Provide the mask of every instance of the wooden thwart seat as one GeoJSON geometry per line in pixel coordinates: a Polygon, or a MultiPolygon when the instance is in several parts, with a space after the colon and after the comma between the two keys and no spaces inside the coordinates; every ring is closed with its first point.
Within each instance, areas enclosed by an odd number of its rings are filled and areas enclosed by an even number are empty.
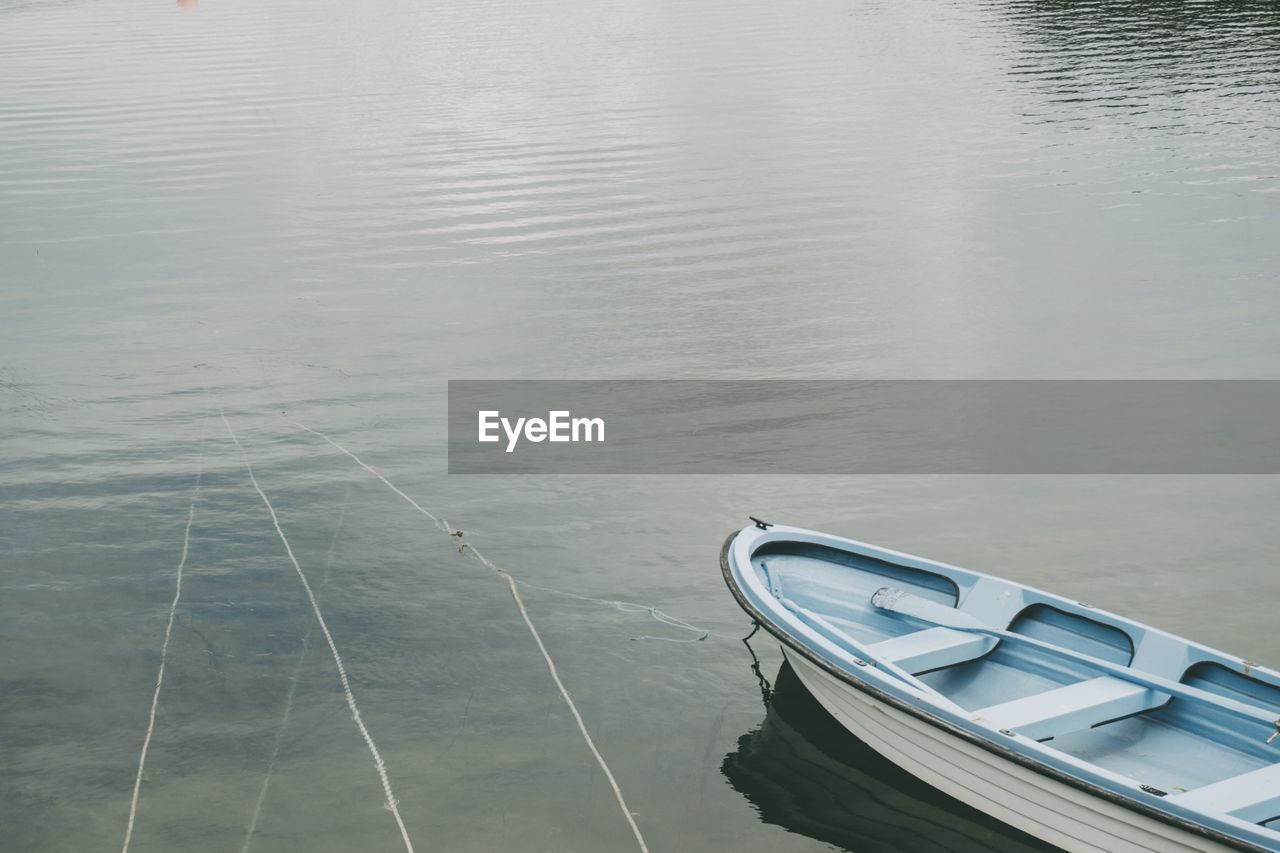
{"type": "Polygon", "coordinates": [[[973,714],[975,719],[1039,740],[1043,740],[1156,708],[1168,701],[1169,696],[1147,687],[1115,677],[1102,676],[978,710],[973,714]]]}
{"type": "Polygon", "coordinates": [[[1224,813],[1251,822],[1265,821],[1280,816],[1280,764],[1272,764],[1265,767],[1169,797],[1169,802],[1201,811],[1224,813]]]}
{"type": "Polygon", "coordinates": [[[996,638],[940,627],[936,627],[902,635],[870,645],[867,650],[880,659],[888,661],[913,674],[918,674],[970,661],[983,656],[993,649],[998,642],[996,638]]]}

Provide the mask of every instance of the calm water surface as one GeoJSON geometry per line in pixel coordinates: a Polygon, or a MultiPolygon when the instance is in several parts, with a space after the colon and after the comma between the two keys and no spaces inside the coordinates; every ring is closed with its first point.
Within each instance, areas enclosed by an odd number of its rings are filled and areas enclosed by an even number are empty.
{"type": "MultiPolygon", "coordinates": [[[[506,587],[370,474],[292,421],[328,432],[528,583],[654,605],[713,632],[703,644],[632,641],[633,635],[691,636],[640,615],[528,588],[525,602],[654,851],[1029,850],[1039,846],[911,785],[814,714],[785,671],[768,715],[740,637],[749,627],[723,588],[715,561],[722,538],[749,513],[838,532],[1032,582],[1275,665],[1279,484],[1275,477],[467,478],[444,475],[443,398],[446,378],[1280,378],[1280,7],[1274,2],[835,2],[333,2],[0,0],[0,849],[18,851],[114,850],[121,846],[189,512],[190,542],[131,850],[394,851],[404,848],[303,589],[217,410],[224,408],[324,613],[417,850],[630,851],[638,848],[516,612],[506,587]]],[[[764,678],[778,676],[779,654],[761,641],[764,678]]]]}

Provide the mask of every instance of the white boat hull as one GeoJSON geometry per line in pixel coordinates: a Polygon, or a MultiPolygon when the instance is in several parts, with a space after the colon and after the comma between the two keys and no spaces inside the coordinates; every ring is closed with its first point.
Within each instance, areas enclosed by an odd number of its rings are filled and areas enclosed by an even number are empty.
{"type": "Polygon", "coordinates": [[[809,691],[846,729],[894,764],[954,798],[1042,840],[1074,853],[1223,853],[1234,849],[1143,815],[1032,770],[881,701],[842,682],[798,654],[787,653],[788,660],[809,691]]]}

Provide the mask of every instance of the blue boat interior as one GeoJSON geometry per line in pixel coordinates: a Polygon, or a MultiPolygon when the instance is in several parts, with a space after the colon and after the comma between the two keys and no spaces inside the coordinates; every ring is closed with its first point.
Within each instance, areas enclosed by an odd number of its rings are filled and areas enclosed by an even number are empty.
{"type": "Polygon", "coordinates": [[[1185,807],[1280,829],[1280,743],[1267,743],[1277,726],[1266,721],[1280,716],[1280,678],[1275,673],[1122,618],[1007,581],[911,558],[903,562],[795,540],[764,543],[752,553],[751,566],[768,593],[798,620],[857,659],[865,660],[962,709],[973,722],[1031,738],[1045,747],[1126,778],[1185,807]],[[995,631],[968,630],[879,606],[871,599],[886,587],[990,626],[995,631]],[[1144,675],[1180,685],[1172,696],[1144,675]]]}

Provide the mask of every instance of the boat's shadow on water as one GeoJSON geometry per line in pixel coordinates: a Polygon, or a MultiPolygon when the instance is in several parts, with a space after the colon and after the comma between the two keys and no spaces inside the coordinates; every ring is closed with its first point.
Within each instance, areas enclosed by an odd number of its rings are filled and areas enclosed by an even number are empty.
{"type": "Polygon", "coordinates": [[[928,786],[896,767],[848,732],[812,698],[787,663],[783,663],[771,691],[766,688],[766,715],[759,727],[739,737],[737,749],[725,756],[721,769],[731,785],[754,805],[764,822],[858,853],[935,853],[941,851],[1023,853],[1058,849],[1005,825],[928,786]]]}

